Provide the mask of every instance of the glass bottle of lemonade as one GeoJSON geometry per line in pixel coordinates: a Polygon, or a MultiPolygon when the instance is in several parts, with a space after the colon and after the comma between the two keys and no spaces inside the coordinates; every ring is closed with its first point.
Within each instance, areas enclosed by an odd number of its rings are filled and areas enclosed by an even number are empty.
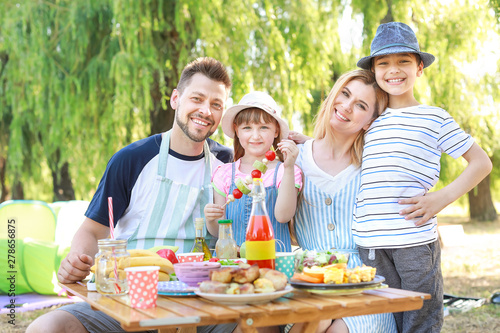
{"type": "Polygon", "coordinates": [[[196,218],[194,223],[195,227],[195,239],[194,244],[190,252],[192,253],[195,252],[203,252],[204,254],[204,261],[206,261],[212,258],[211,252],[206,242],[204,235],[204,229],[205,223],[203,218],[196,218]]]}
{"type": "Polygon", "coordinates": [[[224,220],[218,220],[219,230],[218,238],[216,245],[216,254],[217,258],[222,259],[237,259],[237,246],[235,241],[233,237],[232,224],[232,220],[228,219],[224,220]]]}
{"type": "Polygon", "coordinates": [[[253,265],[251,264],[257,263],[260,268],[266,268],[275,269],[275,246],[274,231],[266,209],[265,194],[265,189],[261,178],[253,178],[253,187],[249,195],[252,197],[252,209],[246,232],[246,257],[248,264],[253,265]]]}

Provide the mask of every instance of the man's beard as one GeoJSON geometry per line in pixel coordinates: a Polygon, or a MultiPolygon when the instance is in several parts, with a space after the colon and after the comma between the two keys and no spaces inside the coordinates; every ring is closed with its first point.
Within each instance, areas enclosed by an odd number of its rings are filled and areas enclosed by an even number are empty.
{"type": "MultiPolygon", "coordinates": [[[[202,133],[197,133],[197,131],[190,131],[188,125],[189,117],[186,116],[186,122],[183,122],[180,117],[178,111],[181,106],[180,107],[180,104],[175,113],[176,122],[181,129],[188,138],[195,142],[202,142],[204,141],[214,133],[214,131],[209,131],[206,135],[200,134],[202,133]]],[[[198,114],[197,113],[197,117],[206,121],[210,124],[212,124],[212,122],[198,114]]]]}

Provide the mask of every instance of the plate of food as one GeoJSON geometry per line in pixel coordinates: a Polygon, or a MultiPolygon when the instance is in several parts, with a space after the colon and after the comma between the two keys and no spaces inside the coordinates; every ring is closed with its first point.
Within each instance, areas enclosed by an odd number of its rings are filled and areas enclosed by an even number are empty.
{"type": "Polygon", "coordinates": [[[195,294],[203,298],[219,303],[229,305],[259,304],[267,303],[273,300],[281,297],[287,294],[294,289],[290,286],[286,286],[285,289],[277,291],[265,293],[241,294],[227,294],[205,293],[198,290],[195,291],[195,294]]]}
{"type": "Polygon", "coordinates": [[[288,279],[286,275],[278,271],[265,268],[260,269],[256,264],[252,265],[241,263],[235,267],[224,267],[210,272],[210,280],[203,281],[195,292],[195,294],[203,298],[223,304],[260,304],[265,303],[280,297],[294,290],[288,283],[288,279]]]}
{"type": "Polygon", "coordinates": [[[314,283],[296,279],[292,278],[290,282],[291,286],[298,289],[317,290],[328,290],[326,291],[336,290],[357,289],[369,287],[378,286],[384,282],[385,278],[379,275],[375,275],[374,279],[370,281],[353,283],[343,283],[339,284],[331,283],[314,283]]]}
{"type": "Polygon", "coordinates": [[[347,263],[349,258],[346,254],[336,252],[332,250],[325,251],[305,251],[296,255],[296,270],[289,283],[295,288],[302,289],[316,294],[341,295],[360,293],[364,290],[380,288],[385,278],[376,274],[376,268],[364,265],[351,268],[347,268],[347,263]]]}

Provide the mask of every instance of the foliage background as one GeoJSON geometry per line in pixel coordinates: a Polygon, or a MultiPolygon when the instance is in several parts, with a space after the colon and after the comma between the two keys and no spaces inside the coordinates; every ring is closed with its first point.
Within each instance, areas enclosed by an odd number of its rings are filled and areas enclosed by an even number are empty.
{"type": "MultiPolygon", "coordinates": [[[[292,128],[311,135],[313,118],[322,99],[340,74],[354,68],[358,59],[369,53],[370,44],[379,23],[399,20],[410,25],[418,35],[421,49],[435,55],[437,60],[417,83],[416,96],[419,102],[443,107],[466,129],[487,152],[495,163],[490,182],[494,193],[498,193],[499,125],[500,4],[498,0],[455,0],[422,2],[417,0],[298,0],[247,0],[237,1],[215,0],[75,0],[13,1],[1,0],[0,5],[0,157],[1,201],[11,198],[39,199],[47,201],[78,199],[90,200],[107,163],[114,152],[133,141],[170,128],[174,117],[167,101],[185,64],[199,56],[209,56],[219,59],[228,67],[233,79],[232,100],[236,102],[247,92],[255,89],[268,91],[279,103],[292,128]]],[[[439,188],[455,177],[464,167],[463,161],[444,157],[439,188]]],[[[228,145],[230,141],[218,132],[215,139],[228,145]]]]}

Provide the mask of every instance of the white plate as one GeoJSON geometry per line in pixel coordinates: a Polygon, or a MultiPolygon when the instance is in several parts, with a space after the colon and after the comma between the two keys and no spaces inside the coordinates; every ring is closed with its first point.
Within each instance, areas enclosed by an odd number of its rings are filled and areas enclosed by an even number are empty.
{"type": "Polygon", "coordinates": [[[260,304],[269,302],[282,296],[292,291],[294,289],[290,286],[286,286],[284,290],[267,293],[245,294],[232,295],[228,294],[221,294],[203,293],[198,290],[195,291],[195,294],[201,297],[218,303],[230,305],[256,304],[260,304]]]}

